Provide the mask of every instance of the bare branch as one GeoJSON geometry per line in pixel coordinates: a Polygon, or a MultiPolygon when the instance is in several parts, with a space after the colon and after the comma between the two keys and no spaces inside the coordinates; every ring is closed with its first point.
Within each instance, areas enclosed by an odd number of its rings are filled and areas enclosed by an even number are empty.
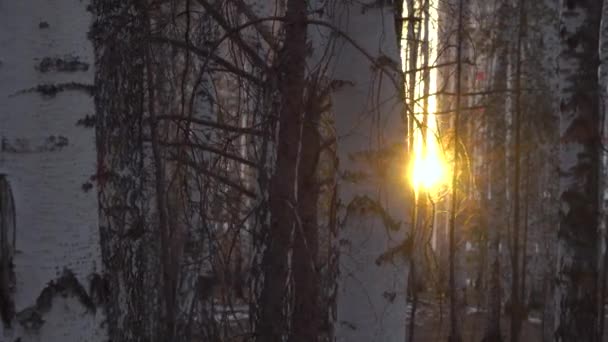
{"type": "Polygon", "coordinates": [[[227,71],[244,78],[258,85],[263,83],[260,79],[249,73],[235,66],[228,61],[214,54],[215,49],[207,50],[197,47],[185,42],[164,37],[156,36],[150,38],[151,40],[159,43],[163,43],[171,45],[175,47],[187,50],[201,57],[210,59],[219,65],[225,68],[227,71]]]}
{"type": "Polygon", "coordinates": [[[184,147],[197,149],[213,153],[221,156],[241,163],[255,168],[259,166],[255,162],[251,161],[237,155],[231,154],[224,150],[203,143],[181,142],[159,142],[160,145],[164,147],[175,147],[177,148],[184,147]]]}
{"type": "Polygon", "coordinates": [[[196,171],[202,174],[213,178],[217,180],[221,183],[225,185],[229,186],[239,191],[243,194],[255,200],[257,197],[254,191],[248,189],[242,185],[232,180],[227,177],[219,175],[213,172],[198,164],[191,159],[182,157],[183,156],[172,155],[172,157],[170,160],[178,162],[190,167],[196,171]]]}
{"type": "MultiPolygon", "coordinates": [[[[335,34],[343,38],[358,51],[365,56],[373,67],[386,75],[392,82],[396,89],[401,89],[401,82],[397,81],[392,73],[387,70],[379,61],[379,58],[375,58],[355,41],[346,33],[330,23],[320,20],[309,19],[304,22],[308,24],[316,25],[328,28],[335,34]]],[[[232,35],[247,27],[266,21],[275,21],[286,22],[287,18],[280,16],[269,16],[250,21],[236,27],[230,32],[227,33],[220,41],[227,37],[232,35]]],[[[202,3],[206,0],[196,0],[202,3]]],[[[264,64],[266,70],[269,67],[264,64]]],[[[406,104],[406,108],[409,110],[406,104]]]]}
{"type": "MultiPolygon", "coordinates": [[[[436,69],[449,66],[455,65],[457,63],[454,61],[449,62],[441,63],[419,68],[410,70],[406,70],[404,73],[416,72],[423,71],[431,69],[436,69]]],[[[474,66],[476,64],[468,60],[466,60],[462,62],[464,63],[462,64],[466,64],[474,66]]]]}
{"type": "Polygon", "coordinates": [[[236,28],[232,28],[221,13],[220,13],[209,3],[205,0],[196,0],[216,21],[223,29],[227,31],[226,35],[220,39],[220,42],[226,38],[229,38],[242,48],[244,52],[252,58],[254,63],[263,69],[268,69],[267,63],[254,51],[252,47],[242,40],[239,34],[242,29],[242,25],[236,28]]]}
{"type": "Polygon", "coordinates": [[[236,6],[238,10],[242,12],[249,20],[256,23],[254,25],[257,31],[268,44],[276,51],[279,49],[279,44],[275,40],[271,31],[259,21],[259,19],[247,4],[244,3],[243,0],[231,0],[236,6]]]}
{"type": "Polygon", "coordinates": [[[192,123],[209,127],[242,134],[248,134],[256,136],[264,136],[264,131],[258,130],[251,128],[246,128],[231,126],[208,120],[187,117],[176,115],[160,115],[155,119],[159,120],[163,120],[184,121],[192,123]]]}

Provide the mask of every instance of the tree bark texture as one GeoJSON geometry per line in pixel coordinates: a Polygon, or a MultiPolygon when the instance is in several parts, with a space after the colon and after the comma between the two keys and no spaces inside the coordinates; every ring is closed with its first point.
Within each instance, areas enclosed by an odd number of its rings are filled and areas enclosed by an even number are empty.
{"type": "MultiPolygon", "coordinates": [[[[506,217],[504,209],[506,202],[505,192],[506,188],[506,163],[505,138],[506,130],[505,123],[506,97],[502,94],[498,94],[492,98],[489,121],[491,126],[490,176],[492,186],[490,203],[491,211],[488,230],[488,269],[489,279],[488,283],[487,304],[488,314],[485,327],[484,341],[502,341],[500,326],[501,308],[501,271],[499,246],[501,241],[501,232],[505,230],[505,223],[506,217]]],[[[509,9],[508,4],[504,3],[499,6],[499,19],[494,63],[493,82],[494,89],[503,89],[507,87],[507,58],[509,49],[508,38],[508,27],[509,9]]]]}
{"type": "Polygon", "coordinates": [[[94,130],[76,123],[91,118],[94,111],[93,96],[93,48],[86,34],[92,18],[88,10],[89,1],[62,1],[50,2],[33,0],[0,3],[0,221],[0,283],[0,314],[4,322],[0,326],[0,341],[106,341],[103,306],[106,300],[100,261],[96,190],[91,178],[95,172],[95,153],[94,130]]]}
{"type": "Polygon", "coordinates": [[[267,245],[263,263],[264,283],[260,299],[261,313],[257,335],[258,341],[281,341],[288,333],[288,311],[287,307],[288,291],[288,273],[291,266],[288,257],[290,247],[292,243],[292,236],[296,223],[299,153],[301,141],[303,97],[305,86],[306,47],[307,31],[306,16],[307,2],[299,0],[288,0],[285,18],[285,41],[282,52],[278,57],[278,80],[281,102],[278,123],[277,159],[270,187],[270,209],[271,219],[267,245]]]}
{"type": "Polygon", "coordinates": [[[558,237],[556,304],[557,313],[555,329],[555,340],[560,342],[575,341],[597,341],[597,309],[598,259],[597,249],[598,227],[598,206],[599,138],[599,120],[598,63],[599,27],[602,10],[602,0],[587,1],[565,0],[560,3],[560,55],[558,64],[560,104],[560,214],[558,237]]]}

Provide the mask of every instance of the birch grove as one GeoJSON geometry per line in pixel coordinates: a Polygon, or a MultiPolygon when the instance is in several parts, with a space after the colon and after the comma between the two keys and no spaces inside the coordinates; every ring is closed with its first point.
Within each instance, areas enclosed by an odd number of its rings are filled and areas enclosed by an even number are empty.
{"type": "Polygon", "coordinates": [[[352,1],[302,0],[25,0],[0,3],[0,341],[287,341],[291,342],[448,341],[604,341],[608,266],[606,216],[606,65],[607,9],[601,0],[374,0],[352,1]]]}

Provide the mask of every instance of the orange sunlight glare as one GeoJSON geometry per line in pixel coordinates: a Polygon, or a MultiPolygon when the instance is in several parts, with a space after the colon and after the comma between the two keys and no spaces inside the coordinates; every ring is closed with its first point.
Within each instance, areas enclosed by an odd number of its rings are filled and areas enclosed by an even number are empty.
{"type": "MultiPolygon", "coordinates": [[[[437,117],[433,114],[436,110],[436,97],[431,95],[428,99],[428,116],[424,121],[425,109],[422,103],[417,103],[411,106],[415,113],[416,119],[414,123],[414,127],[410,127],[410,134],[413,134],[413,144],[411,148],[413,153],[407,174],[417,194],[422,190],[431,193],[436,193],[449,184],[448,167],[439,140],[437,117]],[[420,128],[422,122],[426,122],[426,129],[420,128]]],[[[429,61],[431,65],[436,61],[437,55],[436,49],[438,40],[436,28],[437,18],[437,11],[435,6],[430,6],[429,13],[431,21],[429,25],[429,61]]],[[[437,72],[435,67],[429,70],[430,93],[434,93],[437,88],[437,72]]],[[[416,86],[415,97],[420,99],[424,96],[423,83],[421,79],[416,86]]],[[[405,52],[406,44],[403,44],[402,53],[403,69],[406,70],[407,56],[405,52]]],[[[407,37],[407,30],[406,23],[404,23],[403,37],[407,37]]],[[[407,6],[404,7],[403,17],[408,17],[407,6]]],[[[424,63],[419,53],[419,66],[424,63]]]]}
{"type": "Polygon", "coordinates": [[[428,128],[426,131],[426,137],[423,137],[423,131],[419,128],[415,129],[413,152],[414,156],[411,167],[410,176],[413,185],[418,193],[420,188],[428,192],[435,190],[440,187],[447,184],[446,164],[436,137],[436,118],[431,114],[428,121],[428,128]]]}

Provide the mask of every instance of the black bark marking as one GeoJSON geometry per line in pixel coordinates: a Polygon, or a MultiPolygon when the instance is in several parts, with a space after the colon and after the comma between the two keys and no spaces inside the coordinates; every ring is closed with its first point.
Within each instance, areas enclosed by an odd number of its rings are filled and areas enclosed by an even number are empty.
{"type": "Polygon", "coordinates": [[[577,37],[573,36],[571,36],[566,39],[566,43],[568,44],[569,49],[574,49],[577,47],[578,43],[578,41],[577,37]]]}
{"type": "Polygon", "coordinates": [[[395,231],[401,227],[402,222],[394,219],[384,208],[378,201],[371,198],[368,196],[364,195],[362,196],[356,196],[348,205],[346,209],[346,216],[343,222],[344,225],[349,215],[355,214],[353,215],[363,216],[374,215],[380,218],[387,229],[395,231]]]}
{"type": "Polygon", "coordinates": [[[106,277],[101,275],[97,273],[93,273],[90,277],[89,289],[89,293],[92,303],[97,306],[108,303],[110,296],[111,290],[110,292],[109,283],[106,277]]]}
{"type": "Polygon", "coordinates": [[[15,241],[16,219],[13,197],[10,185],[7,180],[5,175],[0,174],[0,316],[5,327],[10,328],[15,312],[13,295],[15,287],[15,276],[14,271],[13,256],[15,248],[15,241]]]}
{"type": "Polygon", "coordinates": [[[60,150],[69,145],[69,140],[67,137],[59,135],[58,136],[52,135],[49,136],[37,146],[33,146],[28,139],[20,138],[10,141],[6,138],[2,138],[0,145],[0,151],[11,153],[30,153],[51,152],[60,150]]]}
{"type": "Polygon", "coordinates": [[[566,3],[566,7],[570,10],[572,10],[573,9],[575,5],[575,1],[571,0],[567,0],[566,3]]]}
{"type": "Polygon", "coordinates": [[[85,115],[84,117],[78,120],[76,124],[77,126],[81,126],[87,128],[94,128],[96,123],[96,119],[95,115],[85,115]]]}
{"type": "Polygon", "coordinates": [[[66,296],[67,295],[72,295],[76,297],[85,308],[92,312],[95,312],[96,307],[91,298],[75,276],[69,269],[64,269],[63,274],[61,277],[54,281],[50,281],[40,294],[36,301],[36,308],[44,313],[49,311],[52,306],[53,299],[58,295],[66,296]]]}
{"type": "Polygon", "coordinates": [[[25,89],[20,91],[10,96],[12,97],[23,94],[30,93],[39,93],[44,98],[54,98],[58,93],[66,91],[80,91],[84,92],[89,95],[93,96],[95,92],[95,87],[92,85],[83,84],[75,82],[68,82],[70,83],[52,84],[41,84],[31,88],[25,89]]]}
{"type": "MultiPolygon", "coordinates": [[[[17,313],[17,319],[21,326],[28,330],[38,330],[45,322],[43,318],[44,314],[48,313],[52,307],[54,299],[58,296],[65,297],[71,296],[77,298],[80,303],[86,308],[89,313],[95,313],[97,305],[92,298],[105,298],[99,295],[98,289],[95,289],[93,297],[88,294],[83,286],[74,275],[73,272],[66,268],[58,279],[50,281],[47,285],[41,292],[37,299],[35,304],[17,313]]],[[[99,283],[95,280],[95,287],[97,288],[99,283]]],[[[93,289],[93,280],[90,288],[93,289]]],[[[93,279],[97,278],[93,275],[93,279]]]]}
{"type": "Polygon", "coordinates": [[[396,297],[396,292],[392,291],[384,291],[383,294],[383,296],[388,302],[393,303],[396,297]]]}
{"type": "Polygon", "coordinates": [[[81,185],[83,192],[87,193],[89,191],[93,188],[93,184],[91,182],[87,181],[81,185]]]}
{"type": "Polygon", "coordinates": [[[394,247],[390,248],[385,252],[380,255],[375,261],[376,266],[380,266],[388,262],[394,263],[395,258],[399,256],[409,260],[412,256],[413,246],[413,240],[412,235],[408,234],[405,238],[401,243],[394,247]]]}
{"type": "Polygon", "coordinates": [[[53,72],[76,72],[80,71],[83,72],[89,70],[89,64],[84,62],[80,61],[78,57],[72,56],[67,56],[62,58],[54,57],[44,57],[40,62],[35,68],[37,70],[42,73],[53,72]]]}

